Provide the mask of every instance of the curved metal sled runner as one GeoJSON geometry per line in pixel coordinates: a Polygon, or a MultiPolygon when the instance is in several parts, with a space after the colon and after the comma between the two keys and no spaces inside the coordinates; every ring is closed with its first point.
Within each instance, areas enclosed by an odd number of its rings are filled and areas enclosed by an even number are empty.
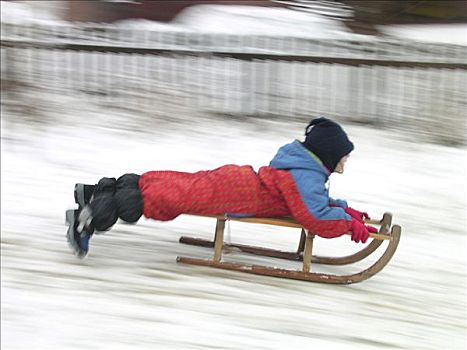
{"type": "Polygon", "coordinates": [[[391,259],[397,248],[400,238],[402,228],[398,225],[392,225],[392,217],[391,213],[384,213],[382,220],[365,220],[365,223],[379,226],[379,233],[370,233],[371,242],[358,252],[347,256],[337,257],[329,257],[313,255],[313,243],[315,234],[306,230],[293,219],[288,217],[272,218],[237,218],[225,216],[211,216],[217,219],[214,241],[189,237],[181,237],[179,241],[185,244],[214,248],[214,255],[212,259],[202,259],[177,256],[177,262],[181,263],[219,268],[256,274],[308,281],[337,284],[348,284],[362,281],[371,277],[383,269],[391,259]],[[297,250],[293,252],[284,251],[254,246],[224,243],[224,229],[226,220],[297,228],[301,229],[300,241],[297,250]],[[287,269],[222,261],[222,252],[224,248],[235,248],[243,252],[252,254],[299,261],[303,261],[302,270],[287,269]],[[345,275],[339,275],[311,272],[311,264],[342,265],[351,264],[363,260],[378,249],[384,241],[388,242],[386,249],[379,259],[366,269],[357,273],[345,275]]]}

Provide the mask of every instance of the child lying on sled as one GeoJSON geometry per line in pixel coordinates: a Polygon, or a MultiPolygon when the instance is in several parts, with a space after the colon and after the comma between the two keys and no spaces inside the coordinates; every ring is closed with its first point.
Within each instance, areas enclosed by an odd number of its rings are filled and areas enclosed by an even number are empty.
{"type": "Polygon", "coordinates": [[[134,223],[143,215],[147,218],[163,221],[172,220],[181,214],[212,215],[227,214],[231,216],[254,217],[268,217],[291,216],[306,229],[322,237],[331,238],[340,236],[350,231],[354,242],[366,242],[370,232],[376,232],[375,228],[364,225],[363,219],[369,217],[366,213],[350,208],[345,201],[332,199],[325,185],[331,173],[343,173],[345,163],[354,147],[344,131],[337,123],[325,118],[311,120],[305,131],[306,137],[304,143],[297,140],[281,147],[268,166],[263,166],[256,173],[251,166],[226,165],[216,169],[191,173],[171,171],[149,171],[140,176],[135,174],[126,174],[117,179],[113,178],[103,178],[95,185],[76,184],[75,189],[75,200],[80,208],[67,211],[68,230],[67,237],[71,247],[78,257],[85,257],[88,251],[90,239],[94,232],[109,230],[119,218],[127,222],[134,223]]]}

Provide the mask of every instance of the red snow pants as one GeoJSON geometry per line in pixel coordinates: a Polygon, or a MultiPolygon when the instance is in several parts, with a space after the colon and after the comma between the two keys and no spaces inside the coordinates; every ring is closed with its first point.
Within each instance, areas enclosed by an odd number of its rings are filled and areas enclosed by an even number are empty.
{"type": "Polygon", "coordinates": [[[174,219],[181,214],[211,215],[236,214],[263,217],[269,217],[291,215],[280,192],[275,184],[276,180],[274,173],[284,171],[266,167],[262,167],[257,174],[251,166],[226,165],[216,169],[192,173],[172,171],[151,171],[143,174],[138,182],[142,193],[144,208],[144,215],[148,218],[165,221],[174,219]]]}

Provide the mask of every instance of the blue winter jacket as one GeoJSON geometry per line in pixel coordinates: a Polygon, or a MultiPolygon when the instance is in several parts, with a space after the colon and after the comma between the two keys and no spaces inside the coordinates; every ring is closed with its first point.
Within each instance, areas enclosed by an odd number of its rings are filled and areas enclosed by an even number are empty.
{"type": "Polygon", "coordinates": [[[336,199],[329,197],[329,191],[326,186],[330,173],[317,156],[304,147],[300,141],[296,140],[294,142],[282,146],[272,160],[269,166],[277,169],[287,170],[292,176],[301,198],[305,205],[310,215],[316,220],[324,221],[329,220],[347,220],[349,226],[352,219],[350,215],[346,214],[344,210],[347,206],[347,201],[336,199]]]}

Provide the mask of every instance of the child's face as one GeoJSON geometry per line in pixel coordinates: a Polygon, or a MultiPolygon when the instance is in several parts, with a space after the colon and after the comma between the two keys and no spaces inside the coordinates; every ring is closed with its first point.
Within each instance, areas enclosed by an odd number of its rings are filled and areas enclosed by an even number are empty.
{"type": "Polygon", "coordinates": [[[345,155],[347,156],[342,157],[338,164],[337,165],[334,172],[342,174],[344,171],[344,167],[346,162],[349,157],[349,155],[345,155]]]}

